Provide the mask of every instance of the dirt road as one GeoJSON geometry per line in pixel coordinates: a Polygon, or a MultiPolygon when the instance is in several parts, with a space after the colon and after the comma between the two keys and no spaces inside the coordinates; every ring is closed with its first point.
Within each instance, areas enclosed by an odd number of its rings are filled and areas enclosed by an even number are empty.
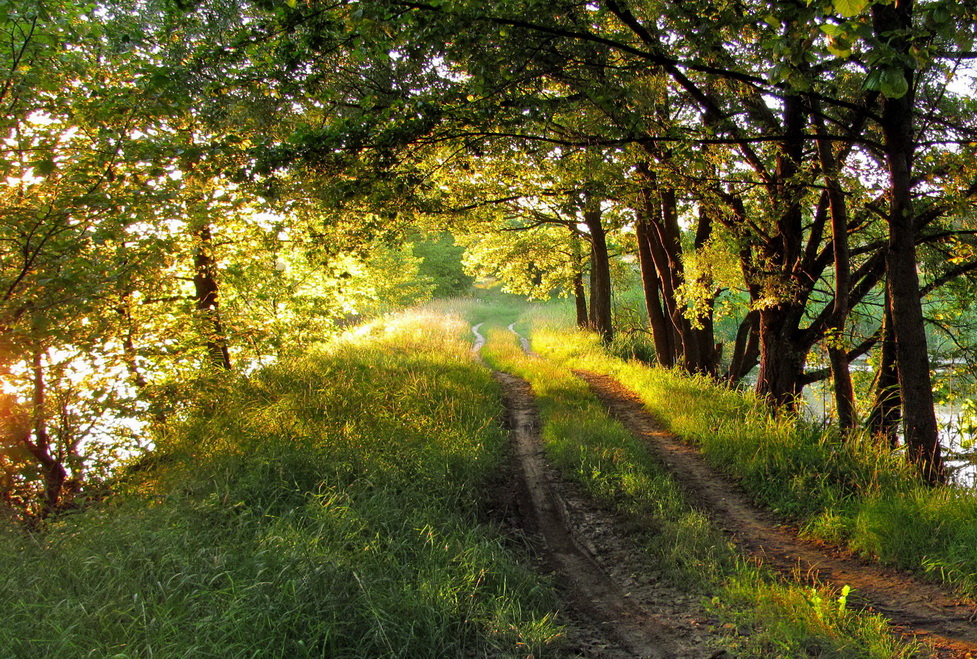
{"type": "Polygon", "coordinates": [[[525,534],[538,539],[538,551],[543,568],[552,572],[574,622],[570,640],[580,655],[606,657],[723,657],[702,620],[703,612],[696,599],[659,581],[655,570],[627,538],[623,523],[611,511],[599,509],[557,475],[543,460],[538,417],[530,384],[508,373],[495,373],[503,389],[513,446],[516,515],[525,534]]]}
{"type": "MultiPolygon", "coordinates": [[[[628,524],[613,511],[600,507],[546,463],[539,434],[540,424],[534,395],[528,382],[509,373],[494,372],[504,392],[508,426],[512,440],[511,473],[501,486],[510,518],[533,543],[542,569],[552,575],[565,603],[561,615],[573,621],[567,633],[571,652],[580,656],[619,659],[627,657],[694,657],[699,658],[727,656],[721,648],[722,638],[711,634],[700,599],[669,585],[628,537],[628,524]]],[[[477,326],[473,328],[476,353],[485,342],[477,326]]],[[[529,342],[522,338],[522,349],[529,353],[529,342]]]]}
{"type": "Polygon", "coordinates": [[[847,555],[836,548],[826,547],[799,539],[795,531],[785,526],[772,516],[757,509],[740,489],[708,466],[696,450],[661,428],[635,394],[610,377],[589,372],[578,372],[607,407],[611,415],[621,421],[629,430],[645,440],[696,504],[727,532],[741,549],[786,574],[803,574],[814,580],[842,587],[847,584],[854,590],[848,602],[883,614],[891,621],[894,631],[908,637],[924,640],[942,657],[977,657],[977,609],[972,602],[954,596],[940,586],[922,581],[907,574],[847,555]]]}

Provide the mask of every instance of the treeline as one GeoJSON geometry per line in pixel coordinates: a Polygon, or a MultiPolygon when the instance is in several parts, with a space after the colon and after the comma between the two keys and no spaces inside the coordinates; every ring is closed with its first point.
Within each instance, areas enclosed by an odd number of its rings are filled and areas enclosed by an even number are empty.
{"type": "Polygon", "coordinates": [[[649,318],[660,363],[737,380],[758,364],[757,391],[779,407],[793,406],[804,385],[831,375],[840,426],[847,432],[859,425],[850,362],[872,351],[878,364],[870,426],[885,441],[894,443],[900,423],[909,457],[931,483],[943,479],[922,298],[937,291],[967,295],[972,259],[974,105],[967,64],[973,59],[974,9],[962,3],[840,1],[811,3],[568,3],[502,2],[485,9],[466,2],[377,2],[338,7],[298,5],[279,14],[295,58],[279,82],[308,93],[311,78],[327,87],[332,110],[322,127],[305,126],[279,153],[290,166],[302,163],[339,176],[353,167],[397,173],[402,186],[369,194],[405,211],[443,214],[481,247],[482,262],[505,272],[521,259],[526,286],[541,285],[555,260],[573,290],[580,292],[581,238],[587,242],[590,295],[587,323],[609,340],[612,335],[608,231],[627,231],[641,265],[649,318]],[[712,324],[721,296],[737,289],[749,298],[725,371],[712,324]],[[817,346],[829,354],[830,372],[808,370],[808,358],[817,346]]]}
{"type": "Polygon", "coordinates": [[[908,456],[930,483],[943,480],[926,337],[925,298],[938,293],[947,310],[942,325],[966,348],[970,336],[954,328],[968,307],[974,266],[973,202],[977,189],[972,61],[977,11],[969,3],[853,0],[812,2],[554,2],[507,0],[486,5],[465,0],[331,2],[108,0],[82,5],[61,0],[28,0],[0,11],[2,129],[0,344],[5,377],[2,447],[4,500],[30,518],[60,510],[117,453],[140,450],[143,423],[162,421],[203,390],[187,386],[202,374],[253,367],[371,309],[425,298],[436,282],[417,278],[424,259],[409,244],[417,232],[451,231],[464,246],[470,272],[493,273],[524,294],[541,295],[558,287],[577,296],[579,320],[612,339],[613,255],[625,252],[637,257],[658,361],[737,382],[758,365],[757,389],[776,406],[791,406],[805,384],[831,376],[840,424],[847,432],[863,422],[890,444],[901,423],[908,456]],[[849,363],[869,353],[877,364],[872,407],[859,419],[849,363]],[[741,329],[724,353],[714,327],[721,313],[736,314],[741,329]],[[806,366],[815,349],[830,354],[829,371],[806,366]]]}

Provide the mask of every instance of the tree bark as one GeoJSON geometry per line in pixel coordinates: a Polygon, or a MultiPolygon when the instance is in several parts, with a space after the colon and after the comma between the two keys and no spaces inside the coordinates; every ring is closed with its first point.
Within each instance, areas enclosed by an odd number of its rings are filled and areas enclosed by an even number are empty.
{"type": "MultiPolygon", "coordinates": [[[[681,229],[678,222],[677,197],[675,189],[658,184],[657,176],[646,164],[638,168],[646,182],[643,193],[644,207],[639,214],[639,257],[642,263],[646,302],[653,328],[662,338],[656,338],[656,350],[661,353],[659,360],[664,364],[679,364],[688,371],[715,375],[718,369],[718,351],[715,345],[711,314],[712,297],[707,302],[710,310],[702,320],[702,327],[694,328],[678,298],[678,289],[684,283],[685,274],[682,259],[681,229]],[[661,358],[667,348],[672,354],[667,360],[661,358]],[[665,321],[659,317],[656,308],[661,308],[665,321]],[[650,262],[654,267],[654,273],[644,265],[650,262]]],[[[700,216],[695,239],[697,248],[702,247],[711,233],[711,217],[705,213],[700,216]]]]}
{"type": "Polygon", "coordinates": [[[803,388],[802,381],[808,348],[799,344],[796,335],[796,321],[797,309],[786,305],[779,305],[760,310],[758,327],[760,350],[760,367],[756,389],[758,395],[765,398],[775,407],[791,410],[795,408],[803,388]]]}
{"type": "MultiPolygon", "coordinates": [[[[777,214],[776,232],[768,238],[763,246],[763,262],[769,264],[785,282],[786,293],[774,291],[775,301],[765,303],[760,310],[759,326],[760,342],[760,369],[756,389],[758,395],[765,397],[776,407],[794,408],[802,390],[802,378],[807,354],[810,348],[799,329],[803,313],[802,291],[811,284],[798,281],[803,238],[803,216],[800,201],[804,189],[797,180],[803,155],[803,131],[805,120],[804,104],[798,96],[786,96],[784,100],[783,119],[785,139],[780,145],[777,160],[775,183],[771,188],[771,202],[777,214]]],[[[758,293],[766,295],[762,287],[755,285],[751,292],[755,298],[758,293]]]]}
{"type": "Polygon", "coordinates": [[[880,361],[872,387],[874,393],[872,406],[865,424],[872,435],[879,438],[892,448],[897,447],[899,426],[901,419],[901,400],[896,355],[896,344],[892,329],[891,307],[888,292],[886,292],[881,341],[880,361]]]}
{"type": "Polygon", "coordinates": [[[206,328],[205,344],[212,363],[225,370],[232,370],[226,337],[223,328],[220,314],[218,296],[219,290],[213,253],[211,228],[209,224],[205,224],[196,232],[197,242],[194,263],[194,273],[195,305],[198,313],[203,318],[206,328]]]}
{"type": "Polygon", "coordinates": [[[587,302],[583,276],[585,265],[585,261],[580,247],[581,238],[579,230],[575,227],[571,227],[571,231],[573,235],[572,243],[575,266],[573,281],[576,318],[576,323],[579,328],[587,328],[589,325],[587,302]]]}
{"type": "Polygon", "coordinates": [[[61,461],[52,453],[50,439],[47,428],[47,398],[43,364],[43,350],[36,348],[32,357],[33,392],[32,407],[33,441],[28,437],[24,438],[25,447],[38,463],[43,480],[43,489],[37,517],[42,520],[59,510],[62,504],[62,494],[67,477],[67,472],[61,461]]]}
{"type": "Polygon", "coordinates": [[[757,364],[759,357],[759,343],[758,330],[759,312],[755,310],[750,310],[741,322],[737,330],[732,357],[726,377],[729,384],[735,384],[748,374],[757,364]]]}
{"type": "Polygon", "coordinates": [[[599,201],[588,198],[585,203],[584,214],[584,222],[590,232],[591,254],[591,275],[590,320],[591,327],[599,334],[605,343],[609,343],[613,337],[611,305],[611,286],[609,256],[606,239],[606,233],[601,220],[602,214],[599,201]]]}
{"type": "MultiPolygon", "coordinates": [[[[686,318],[692,348],[687,359],[687,368],[692,372],[705,374],[715,377],[719,369],[719,360],[721,345],[717,346],[715,339],[714,324],[714,306],[715,296],[714,289],[709,281],[699,281],[698,284],[707,289],[711,289],[706,301],[707,312],[698,319],[698,327],[694,327],[686,318]]],[[[696,250],[704,249],[710,238],[712,233],[712,218],[704,205],[700,205],[699,215],[694,244],[696,250]]]]}
{"type": "MultiPolygon", "coordinates": [[[[851,269],[848,236],[848,218],[847,203],[839,183],[837,162],[831,144],[826,140],[818,139],[817,149],[828,197],[832,231],[832,247],[834,259],[835,277],[834,305],[828,325],[828,349],[834,387],[835,404],[840,428],[844,437],[857,426],[854,394],[847,351],[843,343],[850,304],[851,269]]],[[[816,110],[815,121],[820,133],[826,133],[823,120],[816,110]]]]}
{"type": "Polygon", "coordinates": [[[574,276],[574,295],[576,315],[576,325],[581,328],[585,328],[589,326],[589,321],[586,296],[585,288],[582,273],[577,272],[574,276]]]}
{"type": "Polygon", "coordinates": [[[908,84],[906,93],[899,98],[883,97],[880,123],[883,136],[883,147],[890,179],[888,224],[889,232],[886,260],[888,284],[903,411],[903,426],[908,459],[919,467],[922,476],[928,483],[938,483],[945,480],[934,407],[928,351],[917,270],[912,185],[915,71],[910,64],[909,43],[902,35],[909,34],[912,28],[913,4],[911,0],[897,0],[891,4],[873,3],[872,8],[873,28],[878,38],[888,41],[890,47],[903,56],[896,68],[900,70],[908,84]]]}
{"type": "Polygon", "coordinates": [[[641,274],[643,291],[658,362],[664,367],[671,367],[675,365],[674,330],[666,316],[661,299],[661,286],[653,260],[650,244],[649,228],[643,213],[639,211],[639,219],[636,225],[639,263],[641,274]]]}

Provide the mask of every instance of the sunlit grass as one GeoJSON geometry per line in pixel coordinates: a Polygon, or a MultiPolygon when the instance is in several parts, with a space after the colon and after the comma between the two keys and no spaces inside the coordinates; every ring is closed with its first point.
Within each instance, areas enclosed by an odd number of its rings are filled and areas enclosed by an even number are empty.
{"type": "Polygon", "coordinates": [[[154,466],[133,473],[105,505],[64,519],[42,536],[0,535],[4,571],[0,579],[0,654],[19,657],[255,657],[378,657],[521,656],[550,652],[560,634],[553,615],[555,601],[546,584],[517,562],[498,532],[482,521],[483,487],[503,456],[505,438],[499,426],[499,392],[487,369],[471,356],[467,321],[434,312],[400,316],[320,347],[307,356],[270,367],[245,380],[215,385],[213,397],[161,439],[154,466]]]}
{"type": "MultiPolygon", "coordinates": [[[[896,642],[882,617],[852,613],[838,601],[839,595],[829,589],[786,583],[741,557],[704,514],[691,506],[678,486],[641,441],[609,417],[584,382],[571,373],[565,363],[596,369],[609,359],[596,340],[584,332],[546,329],[549,309],[532,311],[533,348],[558,359],[533,359],[521,353],[511,332],[491,331],[485,352],[491,364],[529,380],[538,399],[542,421],[542,436],[547,455],[567,477],[577,482],[597,499],[618,508],[633,521],[639,543],[676,587],[702,595],[705,608],[720,621],[726,647],[745,656],[793,657],[814,655],[841,657],[898,657],[915,655],[917,648],[896,642]]],[[[696,415],[697,385],[674,379],[674,386],[686,390],[668,392],[673,397],[690,396],[687,408],[683,402],[672,408],[687,426],[696,415]]],[[[734,394],[722,401],[727,413],[755,414],[753,403],[734,394]]]]}
{"type": "Polygon", "coordinates": [[[972,596],[977,590],[977,495],[955,487],[931,488],[922,485],[901,454],[895,453],[863,436],[853,436],[843,443],[832,431],[801,423],[787,415],[776,417],[751,394],[722,388],[706,378],[610,357],[592,334],[560,328],[553,318],[537,317],[532,334],[535,350],[561,363],[610,374],[640,395],[647,408],[675,434],[698,445],[709,462],[740,481],[757,502],[797,522],[806,535],[845,545],[863,554],[908,569],[915,570],[954,585],[972,596]]]}

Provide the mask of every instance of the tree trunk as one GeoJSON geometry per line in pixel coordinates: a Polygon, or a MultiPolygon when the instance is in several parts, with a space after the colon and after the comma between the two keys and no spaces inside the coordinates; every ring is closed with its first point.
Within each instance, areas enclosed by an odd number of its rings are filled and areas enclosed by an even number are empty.
{"type": "Polygon", "coordinates": [[[833,383],[833,390],[839,426],[843,437],[847,436],[857,425],[854,391],[850,371],[850,366],[846,349],[841,345],[835,344],[828,347],[833,383]]]}
{"type": "Polygon", "coordinates": [[[636,226],[636,232],[638,244],[638,255],[641,274],[643,291],[658,362],[663,366],[668,367],[674,366],[675,362],[674,333],[673,328],[666,316],[661,301],[661,286],[653,260],[650,244],[649,227],[643,216],[639,211],[639,219],[636,226]]]}
{"type": "Polygon", "coordinates": [[[197,232],[196,236],[198,241],[195,257],[193,282],[195,290],[195,302],[197,311],[204,320],[206,336],[205,343],[211,362],[227,371],[232,369],[226,338],[223,329],[220,315],[218,297],[218,284],[216,276],[216,268],[213,258],[212,236],[209,224],[204,224],[197,232]]]}
{"type": "Polygon", "coordinates": [[[744,318],[738,328],[730,364],[726,379],[731,384],[735,384],[748,374],[757,364],[759,357],[759,335],[758,331],[759,311],[751,310],[744,318]]]}
{"type": "MultiPolygon", "coordinates": [[[[719,360],[721,345],[717,347],[714,330],[714,312],[715,288],[710,281],[700,280],[697,284],[711,292],[705,300],[707,311],[698,320],[698,327],[693,327],[691,322],[687,321],[690,338],[690,342],[694,347],[688,351],[690,356],[687,360],[687,367],[691,372],[706,374],[713,377],[717,375],[719,368],[719,360]]],[[[708,242],[712,232],[712,220],[711,216],[704,206],[700,205],[698,221],[694,243],[696,250],[703,249],[708,242]]]]}
{"type": "MultiPolygon", "coordinates": [[[[778,151],[775,184],[772,188],[772,204],[777,213],[777,231],[763,245],[762,262],[775,269],[779,277],[785,279],[786,295],[775,292],[779,299],[776,303],[767,303],[760,311],[759,327],[760,341],[760,368],[756,391],[776,406],[793,409],[801,393],[803,371],[810,345],[803,342],[799,327],[804,311],[800,289],[810,284],[798,281],[799,265],[802,256],[803,228],[803,214],[800,204],[803,188],[797,180],[803,155],[803,132],[805,117],[803,101],[797,96],[785,96],[783,109],[785,138],[778,151]]],[[[750,293],[766,295],[761,284],[750,293]]],[[[763,280],[767,275],[760,273],[759,280],[763,280]]]]}
{"type": "Polygon", "coordinates": [[[571,230],[573,234],[572,244],[573,248],[573,254],[576,268],[574,274],[573,281],[576,317],[576,323],[579,328],[587,328],[589,325],[587,302],[583,276],[585,266],[585,262],[580,245],[581,238],[579,230],[574,227],[571,230]]]}
{"type": "Polygon", "coordinates": [[[581,328],[585,328],[589,326],[589,321],[585,288],[582,273],[577,273],[574,277],[574,295],[576,315],[576,325],[581,328]]]}
{"type": "Polygon", "coordinates": [[[599,202],[588,199],[584,209],[584,222],[590,232],[591,254],[591,279],[590,316],[591,326],[600,336],[605,343],[609,343],[613,337],[611,305],[611,288],[609,256],[606,240],[606,233],[601,221],[602,213],[599,202]]]}
{"type": "MultiPolygon", "coordinates": [[[[642,234],[644,238],[643,244],[647,247],[644,258],[654,264],[655,276],[660,294],[659,299],[668,327],[668,345],[672,353],[670,360],[662,363],[678,363],[688,371],[703,371],[702,341],[695,336],[690,322],[685,315],[685,309],[677,297],[678,288],[684,281],[682,257],[681,230],[678,223],[677,200],[675,190],[659,185],[656,175],[646,164],[638,168],[647,183],[643,193],[644,201],[642,234]]],[[[710,337],[705,355],[716,354],[713,342],[710,337]]],[[[651,273],[644,279],[651,285],[651,273]]],[[[646,289],[646,299],[650,291],[646,289]]]]}
{"type": "MultiPolygon", "coordinates": [[[[844,345],[846,322],[849,314],[851,277],[847,204],[839,182],[837,162],[831,144],[826,140],[818,139],[817,148],[828,197],[832,231],[832,243],[835,271],[835,283],[834,304],[828,327],[828,349],[834,387],[835,404],[840,428],[844,437],[857,426],[854,394],[847,351],[844,345]]],[[[814,112],[815,121],[820,133],[825,133],[824,123],[819,113],[814,112]]]]}
{"type": "Polygon", "coordinates": [[[122,326],[120,332],[122,337],[123,355],[123,360],[132,383],[139,391],[144,391],[148,384],[147,380],[138,365],[138,355],[133,336],[132,317],[130,309],[131,299],[130,293],[126,292],[116,307],[117,312],[121,319],[122,326]]]}
{"type": "Polygon", "coordinates": [[[662,298],[665,310],[672,328],[674,360],[688,370],[689,358],[689,323],[677,298],[677,291],[683,280],[681,239],[677,219],[676,199],[674,190],[660,188],[656,185],[652,194],[658,198],[654,208],[657,212],[648,214],[650,230],[649,234],[652,254],[663,292],[662,298]]]}
{"type": "Polygon", "coordinates": [[[881,124],[886,159],[890,180],[889,234],[886,257],[889,291],[903,411],[903,425],[908,459],[918,466],[923,477],[929,483],[942,482],[945,478],[938,439],[938,429],[935,416],[928,351],[917,270],[912,185],[914,85],[915,72],[910,64],[909,43],[899,34],[908,34],[912,28],[912,0],[898,0],[891,4],[872,4],[873,26],[876,36],[886,40],[894,50],[904,56],[898,67],[908,84],[906,93],[898,98],[883,97],[881,124]]]}
{"type": "Polygon", "coordinates": [[[799,346],[795,335],[797,310],[783,305],[760,309],[758,326],[760,349],[760,368],[756,389],[758,395],[767,399],[773,406],[791,410],[795,408],[803,387],[802,380],[808,349],[799,346]]]}
{"type": "Polygon", "coordinates": [[[34,352],[32,362],[33,388],[32,413],[33,441],[28,437],[24,438],[25,447],[38,463],[43,480],[43,489],[37,517],[43,520],[60,509],[62,502],[62,494],[67,475],[65,467],[51,451],[50,440],[47,429],[47,406],[46,385],[42,361],[44,351],[37,347],[34,352]]]}
{"type": "Polygon", "coordinates": [[[882,331],[880,362],[873,384],[874,397],[871,410],[865,424],[872,435],[881,439],[892,448],[896,448],[899,426],[901,419],[901,402],[896,355],[896,345],[892,329],[891,307],[888,292],[886,292],[882,331]]]}

